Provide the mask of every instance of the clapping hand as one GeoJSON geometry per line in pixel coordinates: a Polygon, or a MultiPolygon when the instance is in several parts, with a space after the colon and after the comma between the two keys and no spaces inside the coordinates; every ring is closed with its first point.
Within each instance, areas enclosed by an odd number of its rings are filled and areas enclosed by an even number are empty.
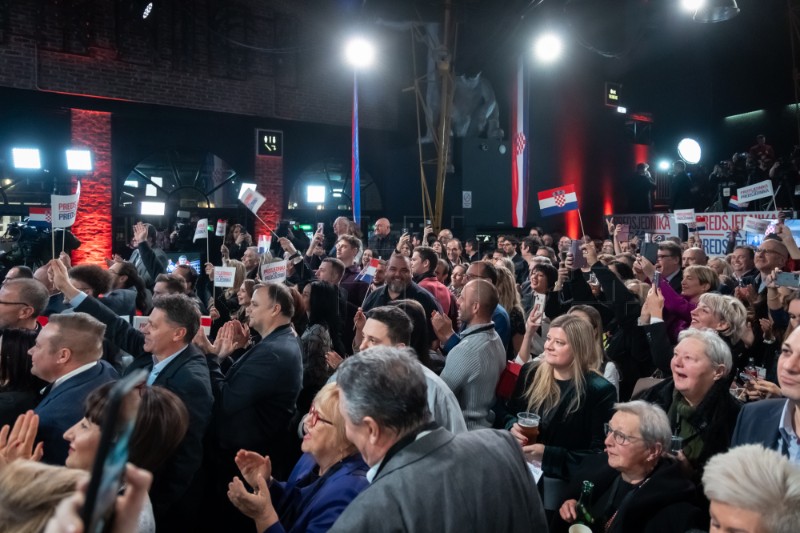
{"type": "Polygon", "coordinates": [[[16,459],[39,461],[43,454],[43,443],[39,443],[34,447],[35,438],[38,430],[39,417],[31,409],[18,417],[12,429],[7,424],[0,429],[0,469],[16,459]]]}
{"type": "Polygon", "coordinates": [[[431,315],[431,320],[435,334],[439,341],[443,344],[455,333],[452,326],[452,322],[449,317],[438,311],[433,311],[431,315]]]}

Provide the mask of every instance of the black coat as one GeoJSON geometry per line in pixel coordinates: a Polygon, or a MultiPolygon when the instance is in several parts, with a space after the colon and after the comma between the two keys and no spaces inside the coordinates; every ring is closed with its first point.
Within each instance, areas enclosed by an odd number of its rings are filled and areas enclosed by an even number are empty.
{"type": "MultiPolygon", "coordinates": [[[[703,448],[701,454],[692,465],[694,469],[693,479],[699,486],[703,468],[707,461],[714,455],[728,450],[741,406],[740,402],[733,398],[729,392],[729,380],[724,378],[719,380],[714,384],[701,402],[688,422],[695,430],[703,441],[703,448]]],[[[673,401],[674,383],[671,376],[642,394],[641,399],[659,405],[668,414],[673,401]]],[[[670,420],[674,428],[676,420],[670,420]]]]}
{"type": "MultiPolygon", "coordinates": [[[[683,475],[679,464],[672,459],[662,458],[646,482],[632,492],[619,509],[609,529],[609,533],[682,533],[694,527],[704,530],[708,524],[706,513],[702,510],[695,485],[683,475]]],[[[578,499],[583,479],[591,481],[595,484],[590,510],[597,521],[606,522],[610,518],[603,504],[607,499],[616,479],[620,477],[619,472],[608,465],[608,456],[603,453],[587,458],[576,475],[567,492],[567,499],[578,499]]],[[[551,527],[551,533],[561,533],[567,531],[568,525],[557,516],[551,527]]]]}
{"type": "MultiPolygon", "coordinates": [[[[605,435],[603,425],[610,420],[617,395],[616,390],[606,379],[594,372],[588,372],[585,377],[585,395],[577,412],[566,414],[566,410],[574,394],[574,389],[562,397],[549,423],[545,422],[549,417],[544,417],[540,427],[540,441],[546,445],[542,465],[545,475],[561,479],[570,479],[571,473],[585,456],[603,451],[605,435]]],[[[528,402],[525,392],[535,376],[535,361],[526,364],[522,369],[513,394],[507,405],[508,411],[513,417],[519,412],[528,411],[528,402]]],[[[507,425],[516,420],[512,418],[507,425]]]]}
{"type": "MultiPolygon", "coordinates": [[[[195,480],[203,461],[203,439],[210,422],[213,402],[209,373],[205,358],[195,346],[189,345],[178,354],[156,378],[154,385],[162,386],[179,396],[189,412],[189,427],[186,435],[171,459],[167,461],[156,475],[150,492],[155,514],[161,517],[180,502],[191,489],[198,490],[195,480]]],[[[153,370],[153,354],[144,351],[144,335],[93,298],[88,296],[75,310],[88,313],[106,324],[106,338],[118,347],[133,355],[135,359],[126,370],[125,376],[138,369],[153,370]]]]}

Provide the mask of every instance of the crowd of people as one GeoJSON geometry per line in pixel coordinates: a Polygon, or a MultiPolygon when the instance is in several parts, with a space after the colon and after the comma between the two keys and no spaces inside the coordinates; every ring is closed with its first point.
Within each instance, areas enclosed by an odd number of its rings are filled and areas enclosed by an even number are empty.
{"type": "Polygon", "coordinates": [[[572,239],[540,230],[498,236],[493,247],[426,226],[421,236],[393,230],[389,219],[379,218],[367,240],[352,221],[339,216],[327,234],[323,225],[311,236],[275,235],[273,251],[260,254],[243,227],[235,224],[220,251],[223,266],[235,268],[233,288],[214,288],[214,265],[178,265],[171,274],[152,225],[140,223],[133,228],[135,249],[128,261],[116,256],[107,266],[73,265],[66,253],[35,270],[11,267],[0,287],[0,530],[20,532],[80,530],[84,484],[96,458],[112,383],[139,370],[147,375],[129,449],[130,462],[116,507],[114,531],[342,531],[566,531],[579,524],[593,532],[726,531],[782,533],[800,529],[800,288],[780,286],[778,273],[800,270],[800,247],[783,223],[757,249],[738,245],[732,232],[727,256],[709,259],[698,240],[658,242],[655,263],[643,256],[639,235],[624,241],[611,221],[605,238],[572,239]],[[285,280],[262,282],[261,266],[275,257],[287,261],[285,280]]]}

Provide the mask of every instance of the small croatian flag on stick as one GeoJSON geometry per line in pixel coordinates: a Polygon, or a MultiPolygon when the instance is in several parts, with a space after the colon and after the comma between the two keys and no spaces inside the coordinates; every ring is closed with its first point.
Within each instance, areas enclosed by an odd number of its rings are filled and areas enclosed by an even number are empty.
{"type": "Polygon", "coordinates": [[[42,207],[29,207],[29,213],[28,224],[34,226],[38,226],[45,227],[51,225],[51,209],[42,207]]]}
{"type": "Polygon", "coordinates": [[[219,219],[217,220],[215,236],[220,237],[225,237],[227,228],[227,219],[219,219]]]}
{"type": "Polygon", "coordinates": [[[358,281],[363,281],[368,283],[372,283],[374,279],[377,270],[380,265],[379,259],[374,258],[370,260],[369,265],[363,269],[355,278],[358,281]]]}
{"type": "Polygon", "coordinates": [[[541,215],[544,216],[549,216],[579,209],[577,196],[575,190],[574,185],[566,185],[556,188],[539,192],[538,197],[541,215]]]}
{"type": "Polygon", "coordinates": [[[744,209],[748,207],[748,202],[740,202],[737,196],[730,196],[728,207],[734,210],[739,210],[744,209]]]}

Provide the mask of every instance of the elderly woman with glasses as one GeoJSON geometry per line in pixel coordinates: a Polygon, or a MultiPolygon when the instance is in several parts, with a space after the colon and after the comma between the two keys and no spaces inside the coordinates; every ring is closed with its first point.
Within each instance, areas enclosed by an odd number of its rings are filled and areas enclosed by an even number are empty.
{"type": "Polygon", "coordinates": [[[592,526],[609,533],[664,531],[684,532],[691,527],[704,527],[704,513],[693,504],[696,496],[696,486],[683,475],[680,464],[670,456],[663,454],[670,449],[671,431],[668,417],[658,406],[642,401],[614,404],[615,414],[605,426],[605,453],[588,458],[581,467],[570,490],[571,499],[565,501],[559,511],[560,518],[551,529],[554,533],[564,530],[580,516],[576,504],[583,480],[595,484],[591,499],[586,507],[592,519],[592,526]]]}
{"type": "Polygon", "coordinates": [[[346,437],[344,419],[339,409],[340,393],[336,383],[329,383],[318,392],[304,421],[306,432],[301,446],[304,453],[293,470],[287,482],[274,481],[271,475],[270,459],[251,451],[240,450],[235,459],[244,480],[255,491],[250,493],[238,477],[229,484],[228,498],[241,512],[253,519],[258,532],[278,533],[282,531],[301,532],[323,532],[328,530],[351,501],[369,485],[366,476],[368,469],[356,448],[346,437]]]}
{"type": "Polygon", "coordinates": [[[704,466],[709,458],[728,449],[741,404],[729,394],[729,375],[733,366],[731,351],[727,343],[714,330],[690,328],[681,333],[670,364],[672,376],[644,392],[641,399],[655,403],[667,412],[674,434],[683,438],[681,450],[677,457],[690,468],[694,479],[698,483],[704,466]]]}

